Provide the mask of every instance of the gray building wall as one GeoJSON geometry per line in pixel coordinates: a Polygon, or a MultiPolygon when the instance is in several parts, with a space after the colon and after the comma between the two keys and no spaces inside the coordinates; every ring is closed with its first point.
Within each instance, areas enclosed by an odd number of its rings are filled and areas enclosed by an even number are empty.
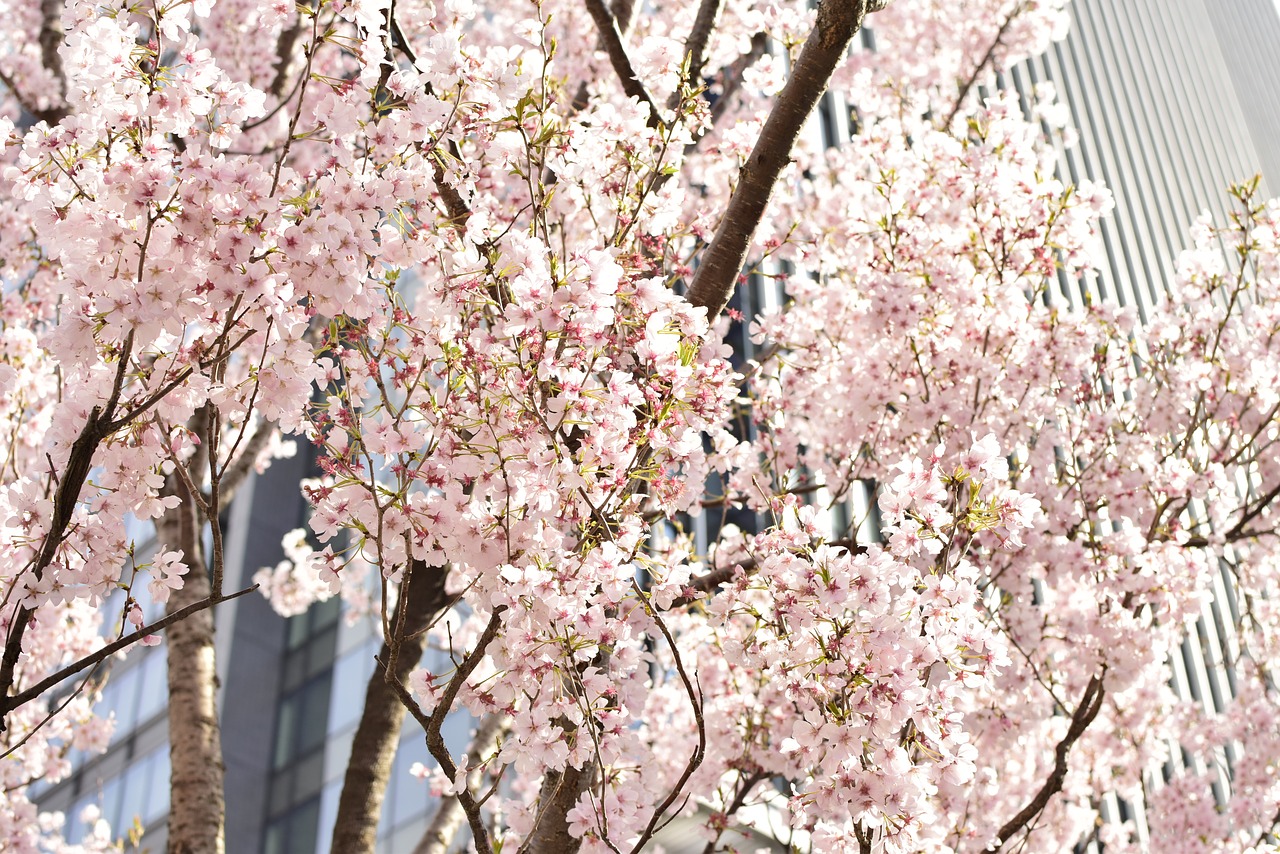
{"type": "Polygon", "coordinates": [[[1224,222],[1228,208],[1227,187],[1262,172],[1272,187],[1280,187],[1280,137],[1272,131],[1280,121],[1280,91],[1264,84],[1280,74],[1280,18],[1270,0],[1073,0],[1071,33],[1042,56],[1013,69],[1007,81],[1024,94],[1040,81],[1053,81],[1079,135],[1079,144],[1061,152],[1062,180],[1072,183],[1085,179],[1104,182],[1115,196],[1116,208],[1100,229],[1107,264],[1097,284],[1101,292],[1127,305],[1136,304],[1143,318],[1174,275],[1178,253],[1188,246],[1190,225],[1205,210],[1224,222]]]}
{"type": "MultiPolygon", "coordinates": [[[[1012,70],[1004,82],[1025,95],[1040,81],[1053,81],[1079,135],[1077,146],[1060,151],[1060,177],[1069,184],[1085,179],[1106,183],[1115,197],[1116,209],[1101,225],[1102,269],[1089,287],[1125,305],[1135,305],[1143,320],[1175,275],[1178,255],[1190,245],[1190,224],[1205,211],[1223,225],[1231,208],[1228,187],[1261,174],[1263,197],[1280,191],[1280,14],[1272,0],[1073,0],[1071,34],[1047,53],[1012,70]]],[[[1235,693],[1234,676],[1224,664],[1236,653],[1233,627],[1240,615],[1226,567],[1213,581],[1213,596],[1171,662],[1173,691],[1219,712],[1235,693]]],[[[1139,842],[1147,842],[1147,824],[1140,805],[1123,803],[1112,794],[1097,805],[1107,821],[1133,821],[1139,842]]],[[[1235,749],[1228,745],[1212,768],[1193,769],[1215,773],[1220,800],[1229,789],[1235,749]]],[[[1157,786],[1176,770],[1172,761],[1163,768],[1149,770],[1148,785],[1157,786]]],[[[1068,282],[1063,296],[1078,298],[1068,282]]],[[[1175,744],[1170,755],[1182,755],[1175,744]]]]}

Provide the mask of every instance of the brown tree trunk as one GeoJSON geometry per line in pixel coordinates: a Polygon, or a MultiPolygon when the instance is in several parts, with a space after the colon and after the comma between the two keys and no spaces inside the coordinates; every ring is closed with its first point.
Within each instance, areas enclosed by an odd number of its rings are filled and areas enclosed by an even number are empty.
{"type": "MultiPolygon", "coordinates": [[[[218,678],[216,673],[214,611],[207,608],[173,624],[167,631],[168,653],[168,709],[171,764],[168,854],[224,854],[224,773],[217,705],[218,678]]],[[[171,475],[169,493],[183,498],[181,505],[165,513],[157,525],[158,550],[181,549],[188,569],[182,589],[173,591],[167,606],[169,613],[209,597],[212,589],[201,552],[202,519],[195,502],[181,482],[171,475]]]]}
{"type": "Polygon", "coordinates": [[[402,630],[399,638],[384,641],[378,657],[378,664],[367,685],[363,712],[354,737],[339,802],[331,849],[344,854],[372,854],[386,789],[397,750],[406,708],[388,680],[386,666],[393,656],[392,641],[398,641],[392,677],[401,685],[418,665],[426,645],[425,629],[449,602],[444,590],[446,570],[416,563],[408,578],[407,591],[391,620],[395,627],[403,610],[402,630]]]}
{"type": "Polygon", "coordinates": [[[581,796],[595,781],[598,768],[594,762],[589,761],[580,769],[568,767],[562,772],[548,771],[544,778],[539,799],[540,811],[536,827],[520,849],[520,854],[578,854],[583,839],[571,835],[567,815],[577,804],[581,796]]]}

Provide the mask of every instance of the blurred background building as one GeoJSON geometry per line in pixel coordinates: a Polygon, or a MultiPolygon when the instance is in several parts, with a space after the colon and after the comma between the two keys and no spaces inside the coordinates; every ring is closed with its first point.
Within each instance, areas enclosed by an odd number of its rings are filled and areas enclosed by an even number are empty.
{"type": "MultiPolygon", "coordinates": [[[[1028,109],[1036,84],[1053,82],[1079,133],[1079,144],[1060,153],[1060,178],[1069,184],[1084,179],[1104,182],[1115,194],[1116,212],[1103,223],[1100,238],[1106,261],[1091,287],[1146,314],[1172,276],[1193,220],[1204,210],[1225,221],[1228,185],[1260,173],[1272,193],[1280,189],[1280,16],[1271,0],[1073,0],[1071,34],[1041,57],[1013,69],[998,85],[1020,92],[1028,109]]],[[[233,854],[326,854],[343,773],[378,642],[366,621],[347,624],[335,599],[288,621],[276,615],[262,598],[248,596],[220,606],[218,621],[227,799],[227,850],[233,854]]],[[[97,804],[114,828],[144,827],[143,849],[163,850],[169,790],[164,645],[136,651],[115,664],[100,707],[118,720],[110,748],[101,756],[75,758],[77,770],[69,779],[36,793],[42,809],[66,812],[72,841],[84,832],[79,817],[84,807],[97,804]]],[[[300,446],[297,458],[279,461],[249,484],[227,515],[227,585],[246,586],[257,569],[281,561],[281,536],[305,524],[306,510],[296,485],[310,471],[309,449],[300,446]]],[[[1231,626],[1238,616],[1230,587],[1219,578],[1213,599],[1175,664],[1175,689],[1216,709],[1232,695],[1231,675],[1222,664],[1232,644],[1231,626]]],[[[431,764],[416,724],[409,718],[386,799],[378,854],[411,854],[433,809],[425,786],[407,773],[413,762],[431,764]]],[[[849,108],[828,94],[810,131],[811,145],[837,145],[854,127],[849,108]]],[[[736,296],[734,306],[750,317],[779,298],[762,281],[755,281],[736,296]]],[[[744,324],[735,324],[730,334],[741,359],[753,352],[744,324]]],[[[1143,819],[1113,799],[1101,807],[1110,820],[1143,819]]],[[[466,723],[459,720],[450,737],[465,742],[466,723]]],[[[858,49],[874,49],[874,32],[867,31],[858,49]]],[[[670,835],[664,842],[672,852],[683,847],[670,835]]]]}

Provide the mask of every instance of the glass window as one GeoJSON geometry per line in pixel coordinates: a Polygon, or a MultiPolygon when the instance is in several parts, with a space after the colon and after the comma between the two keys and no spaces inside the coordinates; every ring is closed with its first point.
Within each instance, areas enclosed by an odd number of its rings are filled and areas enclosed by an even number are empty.
{"type": "Polygon", "coordinates": [[[331,707],[330,714],[332,731],[339,731],[353,725],[358,721],[363,709],[364,690],[374,666],[372,644],[363,644],[341,657],[335,664],[333,672],[333,688],[330,698],[331,707]]]}
{"type": "Polygon", "coordinates": [[[286,854],[284,846],[286,829],[284,820],[278,820],[270,825],[267,830],[266,839],[264,846],[264,854],[286,854]]]}
{"type": "Polygon", "coordinates": [[[77,800],[68,812],[67,820],[66,838],[69,843],[74,844],[81,841],[87,829],[81,817],[84,810],[96,801],[96,798],[90,795],[86,795],[77,800]]]}
{"type": "Polygon", "coordinates": [[[102,817],[114,828],[120,826],[120,808],[123,795],[121,777],[116,777],[106,782],[102,790],[102,817]]]}
{"type": "Polygon", "coordinates": [[[410,738],[402,741],[393,769],[394,788],[390,794],[389,804],[392,815],[391,819],[392,827],[398,827],[408,821],[425,815],[430,798],[427,785],[410,774],[409,770],[415,762],[429,764],[429,755],[425,745],[425,740],[421,738],[410,738]]]}
{"type": "Polygon", "coordinates": [[[273,764],[274,769],[283,768],[293,756],[293,746],[296,738],[299,697],[295,695],[284,700],[279,707],[273,764]]]}
{"type": "Polygon", "coordinates": [[[140,676],[138,722],[142,723],[148,721],[167,706],[167,656],[166,647],[162,646],[150,652],[142,667],[143,672],[140,676]]]}
{"type": "Polygon", "coordinates": [[[169,808],[169,791],[170,759],[167,747],[163,747],[153,753],[148,763],[150,784],[142,812],[144,823],[149,825],[166,815],[169,808]]]}
{"type": "Polygon", "coordinates": [[[272,782],[268,806],[268,812],[273,815],[285,812],[292,800],[291,793],[292,775],[276,773],[272,782]]]}
{"type": "Polygon", "coordinates": [[[118,711],[119,703],[119,684],[114,680],[109,680],[103,689],[95,710],[98,714],[105,716],[114,712],[116,722],[110,739],[113,743],[125,733],[127,729],[118,711]]]}
{"type": "Polygon", "coordinates": [[[316,854],[330,854],[332,831],[336,817],[342,784],[342,780],[335,780],[326,785],[320,796],[320,811],[318,824],[319,834],[316,849],[316,854]]]}
{"type": "Polygon", "coordinates": [[[273,821],[267,828],[263,849],[266,854],[309,854],[314,851],[317,844],[317,827],[320,811],[320,798],[314,798],[273,821]]]}
{"type": "Polygon", "coordinates": [[[295,649],[301,646],[305,642],[309,635],[309,628],[308,624],[307,613],[303,613],[289,619],[287,623],[287,644],[289,649],[295,649]]]}
{"type": "Polygon", "coordinates": [[[309,678],[317,675],[331,668],[337,639],[337,627],[330,627],[313,637],[308,646],[308,659],[306,675],[309,678]]]}
{"type": "Polygon", "coordinates": [[[291,772],[294,782],[293,798],[299,800],[317,796],[320,792],[323,784],[324,758],[323,752],[317,752],[308,755],[299,762],[291,772]]]}
{"type": "Polygon", "coordinates": [[[331,673],[309,683],[301,693],[302,700],[300,738],[297,750],[302,754],[323,745],[328,729],[328,702],[331,685],[331,673]]]}
{"type": "Polygon", "coordinates": [[[303,854],[315,850],[317,844],[319,815],[320,811],[320,799],[316,797],[297,808],[292,812],[289,829],[289,854],[303,854]]]}
{"type": "Polygon", "coordinates": [[[113,831],[118,835],[126,834],[136,821],[146,824],[143,816],[148,792],[150,763],[149,756],[146,760],[134,763],[122,777],[122,794],[120,808],[120,822],[113,826],[113,831]]]}
{"type": "Polygon", "coordinates": [[[102,637],[114,640],[120,627],[119,622],[125,599],[125,592],[117,588],[105,599],[101,607],[100,612],[105,615],[100,630],[102,637]]]}
{"type": "Polygon", "coordinates": [[[332,674],[328,673],[318,679],[313,680],[283,700],[279,709],[273,763],[274,769],[281,770],[302,755],[313,751],[322,746],[328,731],[328,707],[331,688],[332,674]]]}
{"type": "Polygon", "coordinates": [[[134,667],[110,680],[117,685],[112,706],[107,707],[115,712],[117,722],[113,740],[133,732],[137,722],[137,717],[139,694],[139,667],[134,667]]]}
{"type": "Polygon", "coordinates": [[[336,596],[327,600],[319,602],[312,606],[313,626],[313,633],[336,624],[341,613],[342,604],[341,598],[336,596]]]}

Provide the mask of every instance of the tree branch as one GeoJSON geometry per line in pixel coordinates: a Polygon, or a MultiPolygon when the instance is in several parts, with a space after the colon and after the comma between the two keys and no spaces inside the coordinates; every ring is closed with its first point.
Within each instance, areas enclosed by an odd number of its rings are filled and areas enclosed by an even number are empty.
{"type": "MultiPolygon", "coordinates": [[[[685,54],[688,63],[687,82],[694,86],[701,79],[707,45],[714,28],[723,0],[701,0],[693,26],[685,43],[685,54]]],[[[679,91],[672,96],[679,99],[679,91]]]]}
{"type": "MultiPolygon", "coordinates": [[[[451,780],[456,777],[457,769],[449,753],[440,730],[463,684],[484,657],[487,646],[496,636],[501,626],[501,617],[507,606],[499,606],[493,613],[471,652],[459,665],[431,715],[427,717],[402,684],[393,685],[400,697],[425,730],[428,749],[443,771],[451,780]]],[[[493,854],[488,832],[480,812],[480,805],[465,787],[457,793],[458,800],[466,813],[473,836],[473,841],[479,854],[493,854]]]]}
{"type": "Polygon", "coordinates": [[[385,795],[398,745],[406,707],[401,701],[395,686],[403,685],[412,670],[418,666],[427,641],[425,629],[452,601],[445,591],[446,572],[444,568],[427,566],[423,561],[414,561],[402,584],[393,623],[399,630],[383,641],[375,669],[367,684],[362,714],[352,741],[351,754],[345,773],[333,830],[331,850],[361,852],[373,850],[385,795]]]}
{"type": "Polygon", "coordinates": [[[852,37],[861,27],[866,14],[883,8],[889,0],[822,0],[818,7],[816,24],[800,53],[790,77],[779,96],[746,163],[738,175],[737,185],[716,233],[690,285],[687,298],[693,305],[706,308],[710,319],[714,319],[728,302],[741,273],[753,235],[765,212],[776,183],[783,169],[788,165],[794,143],[820,99],[836,66],[844,59],[852,37]]]}
{"type": "Polygon", "coordinates": [[[1055,759],[1053,771],[1042,787],[1026,806],[1000,829],[997,835],[998,839],[988,850],[997,852],[1018,832],[1024,828],[1043,811],[1051,798],[1061,790],[1068,769],[1067,760],[1070,749],[1083,734],[1096,717],[1101,708],[1105,693],[1103,682],[1105,666],[1103,672],[1091,678],[1073,716],[1067,733],[1055,748],[1055,759]]]}
{"type": "Polygon", "coordinates": [[[649,107],[648,125],[652,128],[661,128],[664,123],[658,108],[638,77],[622,43],[622,37],[613,14],[603,0],[586,0],[587,7],[594,21],[611,63],[627,96],[638,99],[649,107]]]}
{"type": "Polygon", "coordinates": [[[24,691],[2,700],[6,714],[39,696],[69,678],[143,639],[193,614],[224,602],[233,600],[257,590],[259,585],[254,585],[222,597],[211,596],[180,609],[113,641],[97,651],[65,667],[24,691]]]}
{"type": "Polygon", "coordinates": [[[696,687],[687,673],[678,647],[666,624],[637,583],[633,580],[632,589],[643,603],[647,613],[655,622],[671,650],[676,670],[689,698],[694,715],[697,729],[698,743],[684,770],[669,794],[656,809],[644,831],[633,846],[631,854],[638,854],[653,835],[662,816],[675,802],[689,779],[703,762],[706,746],[706,732],[701,691],[700,686],[696,687]]]}
{"type": "MultiPolygon", "coordinates": [[[[747,558],[710,571],[690,581],[685,587],[688,593],[675,599],[667,610],[684,607],[702,599],[705,594],[710,594],[723,585],[733,580],[739,570],[748,575],[756,570],[757,564],[754,558],[747,558]]],[[[827,545],[845,548],[852,554],[865,554],[867,547],[849,539],[828,541],[827,545]]]]}
{"type": "MultiPolygon", "coordinates": [[[[465,237],[466,227],[471,214],[469,207],[456,188],[447,181],[445,171],[439,154],[432,154],[431,158],[434,182],[445,206],[448,216],[448,222],[460,238],[465,237]]],[[[416,64],[417,56],[395,17],[394,7],[388,10],[388,27],[391,45],[404,54],[411,64],[416,64]]],[[[457,158],[458,154],[456,147],[451,144],[451,154],[457,158]]],[[[426,87],[428,94],[433,94],[433,88],[429,82],[426,87]]],[[[418,150],[425,154],[425,146],[419,143],[418,150]]]]}
{"type": "MultiPolygon", "coordinates": [[[[768,775],[762,770],[756,770],[749,775],[744,771],[739,771],[739,784],[733,799],[721,813],[726,821],[737,813],[741,809],[750,793],[761,781],[768,779],[768,775]]],[[[703,850],[702,854],[714,854],[724,830],[716,830],[714,837],[709,840],[703,850]]]]}
{"type": "MultiPolygon", "coordinates": [[[[132,329],[122,341],[114,383],[105,406],[91,408],[84,426],[70,449],[66,466],[60,478],[51,473],[57,484],[53,504],[53,511],[44,540],[30,571],[38,581],[54,558],[69,525],[82,488],[88,477],[96,449],[114,430],[112,423],[119,401],[134,341],[132,329]]],[[[5,714],[0,714],[0,732],[4,731],[6,713],[16,707],[6,700],[14,684],[16,665],[21,652],[23,637],[35,609],[19,605],[7,632],[3,655],[0,659],[0,702],[5,714]]]]}
{"type": "Polygon", "coordinates": [[[1004,38],[1015,19],[1027,9],[1027,3],[1022,3],[1011,11],[999,29],[992,43],[979,63],[968,78],[962,85],[955,101],[942,127],[944,129],[949,128],[957,115],[972,88],[984,71],[994,60],[996,52],[1002,44],[1004,38]]]}
{"type": "Polygon", "coordinates": [[[228,465],[220,477],[221,498],[223,503],[229,503],[237,490],[248,477],[259,454],[271,439],[277,428],[277,423],[272,420],[264,420],[259,423],[244,445],[236,459],[229,461],[228,465]]]}
{"type": "Polygon", "coordinates": [[[293,51],[302,30],[303,21],[301,13],[295,10],[295,18],[293,22],[282,29],[278,37],[276,51],[277,62],[275,75],[267,90],[275,99],[281,99],[284,94],[285,86],[288,81],[288,71],[293,51]]]}
{"type": "MultiPolygon", "coordinates": [[[[467,818],[457,795],[443,798],[425,833],[414,849],[413,854],[448,854],[451,844],[467,818]]],[[[467,766],[470,770],[466,784],[469,788],[481,786],[483,780],[483,765],[486,751],[507,731],[511,722],[507,716],[493,713],[482,720],[476,731],[467,754],[467,766]]]]}

